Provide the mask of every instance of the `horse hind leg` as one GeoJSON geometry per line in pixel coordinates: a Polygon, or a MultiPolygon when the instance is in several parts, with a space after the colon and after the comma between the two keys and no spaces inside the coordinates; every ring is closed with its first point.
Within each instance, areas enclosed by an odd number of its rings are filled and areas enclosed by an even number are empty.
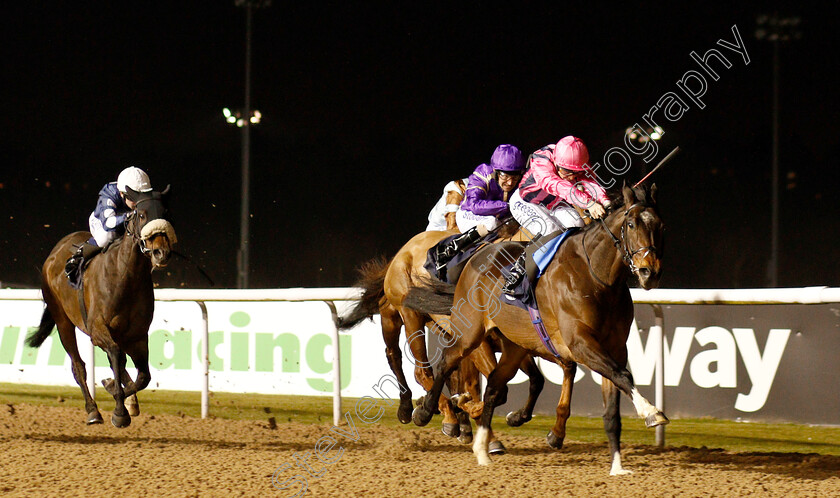
{"type": "Polygon", "coordinates": [[[408,386],[402,367],[402,353],[399,343],[400,333],[403,323],[399,314],[391,305],[387,305],[380,308],[381,323],[382,333],[386,348],[385,350],[388,363],[400,386],[400,401],[397,416],[400,422],[405,424],[411,421],[411,413],[413,408],[411,399],[412,393],[408,386]]]}
{"type": "Polygon", "coordinates": [[[506,417],[507,424],[512,427],[518,427],[531,420],[537,400],[544,386],[545,380],[544,376],[537,366],[533,356],[527,355],[522,361],[519,367],[529,378],[529,395],[525,405],[519,410],[508,413],[506,417]]]}
{"type": "Polygon", "coordinates": [[[621,422],[620,411],[620,395],[619,390],[612,382],[605,378],[602,378],[602,393],[605,410],[603,417],[604,429],[608,439],[611,458],[610,476],[631,474],[633,472],[623,468],[621,460],[620,449],[621,422]]]}
{"type": "Polygon", "coordinates": [[[59,311],[56,303],[44,292],[45,300],[49,299],[46,312],[50,312],[55,319],[56,325],[61,343],[71,360],[71,368],[75,380],[82,392],[85,402],[86,420],[86,424],[90,425],[103,423],[103,419],[96,403],[90,392],[87,382],[87,376],[85,364],[79,353],[76,337],[75,327],[63,311],[59,311]]]}

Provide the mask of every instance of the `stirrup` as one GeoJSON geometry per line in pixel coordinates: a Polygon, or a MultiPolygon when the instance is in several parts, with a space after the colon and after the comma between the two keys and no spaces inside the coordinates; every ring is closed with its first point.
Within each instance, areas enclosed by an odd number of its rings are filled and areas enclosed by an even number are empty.
{"type": "Polygon", "coordinates": [[[503,294],[510,296],[512,297],[517,286],[521,281],[525,274],[524,258],[520,257],[511,268],[510,273],[507,275],[505,283],[501,290],[503,294]]]}

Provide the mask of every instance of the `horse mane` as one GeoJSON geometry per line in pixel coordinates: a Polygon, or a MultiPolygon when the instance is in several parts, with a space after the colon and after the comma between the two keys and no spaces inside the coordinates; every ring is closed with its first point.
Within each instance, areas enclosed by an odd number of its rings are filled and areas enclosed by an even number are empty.
{"type": "MultiPolygon", "coordinates": [[[[645,206],[656,208],[656,203],[651,193],[651,188],[646,184],[632,189],[637,199],[637,202],[645,206]]],[[[607,216],[618,211],[625,206],[624,198],[621,189],[608,194],[609,199],[610,197],[611,206],[607,216]]],[[[580,232],[586,232],[593,229],[599,224],[597,223],[591,222],[581,229],[580,232]]]]}

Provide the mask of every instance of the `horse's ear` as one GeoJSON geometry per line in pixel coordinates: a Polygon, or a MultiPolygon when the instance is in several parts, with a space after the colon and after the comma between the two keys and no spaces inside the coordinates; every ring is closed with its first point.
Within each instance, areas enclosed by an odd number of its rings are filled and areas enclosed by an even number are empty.
{"type": "Polygon", "coordinates": [[[125,186],[126,191],[125,192],[125,197],[129,200],[136,203],[138,199],[140,194],[129,186],[125,186]]]}
{"type": "Polygon", "coordinates": [[[654,205],[658,204],[657,203],[657,187],[655,183],[651,185],[649,193],[650,203],[654,205]]]}
{"type": "Polygon", "coordinates": [[[633,205],[636,201],[635,193],[632,188],[628,185],[626,180],[624,180],[622,188],[623,199],[624,201],[624,205],[628,207],[633,205]]]}
{"type": "Polygon", "coordinates": [[[168,184],[162,192],[161,190],[161,196],[165,196],[164,197],[168,195],[170,191],[170,186],[172,186],[168,184]]]}

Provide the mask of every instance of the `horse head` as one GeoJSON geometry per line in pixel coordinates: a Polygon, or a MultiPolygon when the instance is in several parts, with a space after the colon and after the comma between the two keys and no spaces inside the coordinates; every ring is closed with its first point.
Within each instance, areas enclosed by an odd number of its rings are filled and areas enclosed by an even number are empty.
{"type": "Polygon", "coordinates": [[[141,251],[150,258],[153,266],[157,268],[166,266],[171,255],[172,247],[177,241],[174,229],[170,222],[165,218],[167,213],[167,201],[170,187],[168,186],[162,191],[137,192],[126,186],[126,197],[136,204],[129,223],[129,233],[138,241],[141,251]]]}
{"type": "Polygon", "coordinates": [[[624,219],[621,229],[621,236],[623,256],[632,273],[637,276],[640,286],[645,289],[658,287],[661,275],[661,259],[663,255],[663,234],[664,224],[659,216],[656,204],[656,184],[650,187],[632,188],[625,183],[622,189],[622,194],[624,202],[624,219]]]}

